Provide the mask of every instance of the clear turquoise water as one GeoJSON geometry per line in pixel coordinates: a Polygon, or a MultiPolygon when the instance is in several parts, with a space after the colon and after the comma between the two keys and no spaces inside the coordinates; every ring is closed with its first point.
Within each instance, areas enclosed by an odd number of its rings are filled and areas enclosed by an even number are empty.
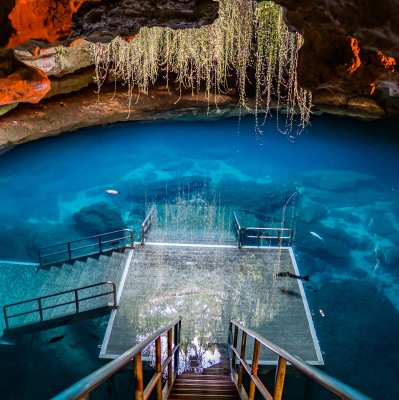
{"type": "Polygon", "coordinates": [[[88,129],[64,136],[42,140],[15,148],[0,157],[0,259],[36,260],[37,249],[41,245],[98,233],[124,225],[136,227],[142,219],[146,204],[175,200],[180,196],[187,197],[199,195],[218,204],[241,211],[242,215],[255,215],[260,224],[279,219],[284,201],[297,190],[298,194],[290,209],[296,213],[296,239],[295,248],[301,272],[312,277],[306,289],[326,363],[326,370],[378,399],[381,393],[387,393],[386,399],[399,399],[399,389],[394,383],[399,375],[399,177],[399,146],[397,124],[390,122],[369,123],[325,117],[314,117],[311,126],[293,143],[276,131],[272,121],[266,128],[262,139],[255,136],[253,118],[245,118],[240,123],[235,119],[207,122],[169,122],[121,124],[102,128],[88,129]],[[105,189],[115,189],[120,193],[114,196],[107,194],[105,189]]]}

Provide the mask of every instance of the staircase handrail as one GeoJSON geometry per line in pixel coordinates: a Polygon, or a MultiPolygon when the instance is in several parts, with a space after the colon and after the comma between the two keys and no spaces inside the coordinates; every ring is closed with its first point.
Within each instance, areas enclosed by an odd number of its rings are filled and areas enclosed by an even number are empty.
{"type": "MultiPolygon", "coordinates": [[[[121,228],[121,229],[81,238],[66,242],[62,242],[44,246],[39,248],[38,254],[39,264],[40,266],[50,264],[44,262],[44,259],[48,257],[64,254],[67,255],[64,261],[71,261],[75,258],[73,254],[74,251],[85,249],[85,248],[98,247],[98,252],[99,254],[103,252],[103,246],[114,242],[127,239],[129,245],[134,246],[134,237],[133,230],[128,228],[121,228]],[[97,239],[95,243],[92,243],[85,245],[77,247],[73,247],[73,244],[90,240],[95,240],[93,239],[97,239]],[[44,251],[53,248],[57,248],[61,246],[65,246],[63,250],[56,251],[44,253],[44,251]],[[125,234],[111,239],[105,240],[102,239],[110,235],[120,234],[124,233],[125,234]]],[[[79,258],[85,255],[80,255],[76,257],[79,258]]]]}
{"type": "Polygon", "coordinates": [[[273,400],[281,400],[284,386],[287,362],[303,374],[326,389],[333,394],[342,399],[355,400],[370,400],[370,398],[364,395],[355,389],[322,371],[308,364],[304,361],[288,352],[252,330],[245,327],[236,321],[231,321],[229,327],[229,343],[230,365],[237,388],[240,394],[245,392],[249,400],[254,400],[256,388],[264,399],[273,400]],[[268,390],[258,377],[258,373],[260,350],[260,344],[278,356],[277,368],[275,376],[273,396],[268,390]],[[254,341],[252,363],[250,366],[245,359],[247,337],[251,337],[254,341]],[[250,381],[248,394],[246,393],[243,383],[243,376],[244,370],[249,375],[250,381]],[[239,334],[241,330],[241,342],[240,351],[238,351],[237,345],[239,334]],[[235,372],[236,360],[238,361],[238,373],[235,372]]]}
{"type": "Polygon", "coordinates": [[[166,391],[169,392],[175,380],[178,369],[178,354],[176,354],[180,347],[181,318],[172,323],[159,329],[148,338],[132,347],[115,359],[74,384],[53,398],[53,400],[63,400],[88,399],[91,392],[133,361],[135,384],[135,399],[145,400],[149,398],[155,387],[158,400],[164,399],[162,391],[162,374],[165,368],[168,367],[168,375],[166,391]],[[156,358],[155,373],[145,387],[143,381],[142,353],[145,348],[155,341],[155,354],[156,358]],[[168,347],[168,356],[162,363],[161,358],[161,335],[167,334],[168,347]]]}
{"type": "Polygon", "coordinates": [[[116,286],[114,282],[108,281],[104,281],[93,284],[80,287],[33,298],[9,304],[3,306],[3,313],[7,332],[10,328],[9,320],[20,316],[38,313],[40,321],[41,322],[48,320],[44,318],[43,312],[47,310],[57,308],[71,304],[75,304],[75,314],[80,313],[79,304],[82,302],[95,298],[105,296],[112,295],[113,303],[110,307],[117,307],[116,286]],[[61,296],[74,292],[74,301],[68,301],[47,306],[43,306],[43,300],[54,297],[61,296]],[[80,291],[99,286],[111,286],[112,290],[110,291],[99,293],[81,298],[79,296],[80,291]],[[8,310],[13,307],[30,303],[37,303],[37,308],[31,310],[9,315],[8,310]]]}
{"type": "Polygon", "coordinates": [[[145,245],[145,237],[152,224],[154,216],[155,216],[157,209],[155,204],[153,204],[148,212],[145,217],[141,226],[141,245],[145,245]]]}
{"type": "Polygon", "coordinates": [[[243,227],[240,223],[236,212],[234,210],[233,215],[233,223],[234,231],[237,237],[238,248],[240,248],[244,245],[245,239],[258,239],[258,245],[260,245],[260,240],[265,239],[270,240],[278,240],[279,245],[281,246],[283,240],[288,241],[288,243],[292,243],[293,237],[293,229],[284,227],[243,227]],[[269,232],[276,232],[274,234],[269,232]]]}

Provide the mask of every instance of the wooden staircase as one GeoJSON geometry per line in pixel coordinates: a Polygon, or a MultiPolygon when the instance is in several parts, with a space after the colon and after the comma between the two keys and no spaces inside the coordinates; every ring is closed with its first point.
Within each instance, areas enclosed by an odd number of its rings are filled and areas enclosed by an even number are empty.
{"type": "Polygon", "coordinates": [[[168,399],[173,400],[197,399],[202,400],[231,400],[240,398],[236,388],[231,378],[227,353],[222,354],[220,363],[208,368],[199,373],[184,373],[177,376],[175,383],[168,399]]]}

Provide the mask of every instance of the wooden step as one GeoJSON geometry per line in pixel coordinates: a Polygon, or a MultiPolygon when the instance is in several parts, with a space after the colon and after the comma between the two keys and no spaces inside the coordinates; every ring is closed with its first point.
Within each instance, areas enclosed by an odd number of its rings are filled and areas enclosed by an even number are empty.
{"type": "Polygon", "coordinates": [[[235,387],[234,386],[222,387],[214,387],[200,386],[195,388],[191,387],[174,387],[173,389],[173,393],[178,394],[188,393],[189,394],[207,394],[211,393],[218,394],[232,394],[236,393],[235,387]]]}
{"type": "Polygon", "coordinates": [[[239,399],[238,393],[232,394],[196,394],[198,393],[190,394],[176,394],[172,392],[169,397],[169,400],[183,400],[188,399],[209,400],[226,400],[239,399]]]}
{"type": "Polygon", "coordinates": [[[177,386],[194,387],[201,387],[205,386],[212,387],[229,387],[231,383],[231,381],[225,380],[221,381],[217,380],[209,381],[211,380],[180,380],[182,381],[178,380],[175,382],[176,388],[177,386]]]}
{"type": "Polygon", "coordinates": [[[227,368],[208,368],[203,371],[203,374],[208,375],[227,375],[229,371],[229,369],[227,368]]]}
{"type": "Polygon", "coordinates": [[[218,381],[222,380],[229,381],[231,380],[229,376],[227,375],[204,374],[203,374],[183,374],[179,376],[179,379],[185,380],[186,379],[191,380],[218,381]]]}

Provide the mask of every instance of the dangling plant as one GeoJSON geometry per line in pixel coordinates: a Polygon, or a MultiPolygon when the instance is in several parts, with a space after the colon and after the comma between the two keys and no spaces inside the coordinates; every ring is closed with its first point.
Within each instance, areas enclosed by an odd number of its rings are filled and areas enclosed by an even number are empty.
{"type": "Polygon", "coordinates": [[[277,111],[282,107],[286,113],[286,123],[283,132],[292,132],[295,114],[300,116],[299,131],[305,127],[309,120],[312,100],[311,93],[299,87],[297,77],[298,52],[302,44],[302,37],[297,33],[290,32],[284,22],[281,8],[270,1],[258,3],[254,0],[220,0],[219,17],[213,24],[196,29],[144,28],[130,41],[118,37],[108,44],[92,44],[91,49],[96,69],[95,79],[100,89],[105,80],[110,77],[116,81],[121,81],[127,84],[130,109],[134,89],[146,94],[161,74],[169,85],[170,76],[174,76],[175,82],[181,93],[183,89],[191,89],[193,94],[204,89],[210,101],[212,93],[217,94],[227,91],[232,77],[236,77],[236,85],[239,96],[239,104],[248,109],[247,88],[249,81],[248,74],[253,71],[255,79],[255,111],[257,132],[261,133],[261,125],[258,120],[258,112],[264,112],[267,118],[274,100],[277,111]]]}

